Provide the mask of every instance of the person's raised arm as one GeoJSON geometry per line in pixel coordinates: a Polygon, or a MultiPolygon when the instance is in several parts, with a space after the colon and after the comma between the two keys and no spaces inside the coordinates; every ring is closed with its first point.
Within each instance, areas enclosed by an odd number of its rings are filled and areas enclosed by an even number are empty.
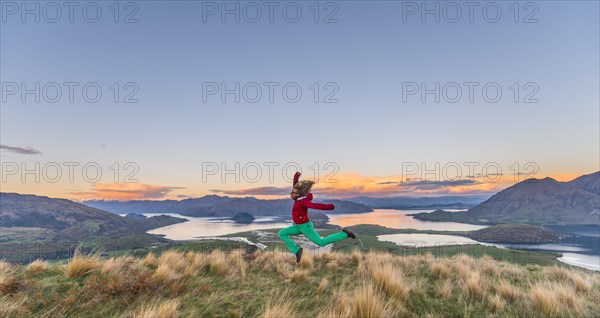
{"type": "Polygon", "coordinates": [[[296,202],[298,202],[302,205],[308,208],[322,210],[334,210],[335,206],[332,204],[313,203],[312,201],[306,200],[300,200],[296,202]]]}
{"type": "Polygon", "coordinates": [[[300,172],[296,172],[293,179],[293,186],[298,183],[299,179],[299,178],[301,174],[300,172]]]}

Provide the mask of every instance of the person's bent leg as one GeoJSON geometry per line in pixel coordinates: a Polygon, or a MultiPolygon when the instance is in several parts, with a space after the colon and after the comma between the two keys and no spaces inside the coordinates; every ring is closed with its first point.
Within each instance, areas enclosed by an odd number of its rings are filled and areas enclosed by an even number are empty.
{"type": "Polygon", "coordinates": [[[338,241],[340,241],[348,237],[347,233],[341,232],[335,233],[325,237],[322,237],[315,231],[313,223],[310,220],[309,222],[299,225],[299,230],[308,238],[317,245],[321,247],[332,243],[338,241]]]}
{"type": "Polygon", "coordinates": [[[288,237],[294,235],[298,235],[301,233],[295,224],[291,226],[286,228],[281,229],[278,233],[279,237],[283,240],[288,249],[294,254],[298,253],[299,247],[288,237]]]}

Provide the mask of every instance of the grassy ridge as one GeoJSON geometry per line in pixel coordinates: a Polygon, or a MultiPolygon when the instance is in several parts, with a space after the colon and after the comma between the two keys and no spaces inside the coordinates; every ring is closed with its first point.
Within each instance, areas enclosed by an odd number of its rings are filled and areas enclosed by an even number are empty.
{"type": "Polygon", "coordinates": [[[521,265],[496,260],[488,256],[476,258],[460,253],[451,259],[440,259],[431,254],[401,255],[378,251],[364,252],[356,251],[313,254],[307,251],[300,264],[296,264],[291,254],[278,251],[216,250],[209,252],[193,252],[193,245],[187,245],[188,251],[164,250],[138,257],[126,255],[109,258],[78,254],[67,263],[51,265],[40,260],[23,267],[0,262],[0,317],[202,317],[207,316],[230,317],[365,317],[427,316],[436,317],[481,316],[487,315],[515,317],[530,316],[590,316],[600,311],[600,274],[588,271],[555,266],[521,265]]]}

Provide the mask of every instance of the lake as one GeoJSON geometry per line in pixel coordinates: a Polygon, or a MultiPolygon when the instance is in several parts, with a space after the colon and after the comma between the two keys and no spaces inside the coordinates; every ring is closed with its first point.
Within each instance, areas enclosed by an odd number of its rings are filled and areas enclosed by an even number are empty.
{"type": "MultiPolygon", "coordinates": [[[[217,236],[260,229],[283,228],[291,225],[291,221],[286,223],[284,219],[279,217],[265,216],[255,216],[255,222],[248,224],[240,224],[233,221],[229,218],[195,217],[191,217],[168,213],[163,213],[163,215],[168,215],[173,217],[184,218],[189,221],[175,224],[148,231],[147,233],[164,235],[166,239],[177,240],[192,240],[199,237],[217,236]]],[[[143,214],[148,217],[158,215],[158,214],[143,214]]]]}
{"type": "MultiPolygon", "coordinates": [[[[325,214],[330,218],[329,223],[345,227],[360,224],[373,224],[398,229],[436,230],[467,231],[482,229],[488,226],[451,222],[438,222],[422,221],[414,218],[407,214],[414,214],[424,212],[433,212],[430,210],[405,210],[383,209],[374,209],[373,212],[354,214],[325,214]]],[[[459,213],[464,210],[446,210],[446,211],[459,213]]]]}
{"type": "MultiPolygon", "coordinates": [[[[164,235],[167,239],[178,240],[189,240],[200,237],[216,236],[261,229],[283,228],[292,225],[291,217],[255,216],[256,220],[250,224],[242,224],[236,223],[229,218],[199,217],[191,217],[168,213],[161,214],[185,219],[189,221],[147,231],[148,233],[164,235]]],[[[357,214],[327,214],[330,218],[330,223],[342,226],[349,226],[359,224],[376,224],[392,228],[410,228],[422,230],[444,230],[467,231],[480,229],[487,226],[474,225],[450,222],[432,222],[416,220],[406,214],[432,211],[426,210],[401,210],[377,209],[372,212],[357,214]]],[[[144,213],[148,217],[160,214],[144,213]]]]}
{"type": "Polygon", "coordinates": [[[381,241],[387,241],[396,243],[398,245],[417,248],[418,247],[433,247],[451,245],[476,244],[483,244],[479,242],[465,237],[450,235],[426,234],[417,233],[412,234],[389,234],[376,236],[381,241]]]}
{"type": "MultiPolygon", "coordinates": [[[[564,255],[557,260],[568,264],[594,270],[600,270],[600,231],[598,227],[590,226],[548,226],[554,231],[571,235],[561,243],[532,245],[488,244],[475,241],[464,237],[432,234],[395,234],[378,236],[382,240],[392,241],[397,244],[427,246],[462,244],[475,244],[492,245],[503,248],[512,248],[543,251],[558,252],[564,255]]],[[[291,217],[255,216],[256,220],[250,224],[237,224],[229,218],[197,217],[189,217],[176,214],[164,214],[169,216],[184,218],[189,221],[147,231],[148,233],[164,235],[167,239],[178,240],[191,240],[203,237],[217,236],[254,230],[281,228],[291,225],[291,217]]],[[[450,222],[433,222],[417,220],[408,215],[423,212],[433,212],[429,210],[408,210],[376,209],[372,212],[356,214],[326,214],[330,219],[330,223],[344,227],[360,224],[372,224],[399,229],[434,230],[466,231],[477,230],[487,226],[450,222]]],[[[448,210],[452,212],[461,213],[463,210],[448,210]]],[[[146,216],[154,216],[159,214],[146,214],[146,216]]]]}

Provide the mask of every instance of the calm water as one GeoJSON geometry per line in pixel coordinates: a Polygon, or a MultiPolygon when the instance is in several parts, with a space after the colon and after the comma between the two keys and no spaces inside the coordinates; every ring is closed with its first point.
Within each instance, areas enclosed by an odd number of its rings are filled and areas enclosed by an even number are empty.
{"type": "MultiPolygon", "coordinates": [[[[326,214],[330,219],[330,223],[342,226],[350,226],[360,224],[373,224],[398,229],[436,230],[468,231],[481,229],[488,226],[466,224],[453,222],[433,222],[417,220],[407,214],[414,214],[424,212],[433,212],[430,210],[404,210],[382,209],[374,209],[373,212],[357,214],[326,214]]],[[[459,213],[460,210],[447,210],[447,211],[459,213]]]]}
{"type": "Polygon", "coordinates": [[[481,244],[480,242],[464,237],[449,235],[426,234],[416,233],[414,234],[397,234],[381,235],[377,237],[380,241],[387,241],[396,243],[398,245],[410,247],[432,247],[450,245],[477,244],[481,244]]]}
{"type": "MultiPolygon", "coordinates": [[[[148,231],[148,233],[165,235],[166,239],[177,240],[191,240],[200,237],[216,236],[261,229],[281,228],[290,226],[292,222],[286,222],[280,218],[276,217],[265,217],[255,216],[255,221],[250,224],[242,224],[236,223],[229,218],[193,217],[189,217],[176,214],[169,214],[165,213],[164,215],[188,219],[188,221],[148,231]]],[[[147,216],[154,216],[158,214],[143,214],[147,216]]]]}

